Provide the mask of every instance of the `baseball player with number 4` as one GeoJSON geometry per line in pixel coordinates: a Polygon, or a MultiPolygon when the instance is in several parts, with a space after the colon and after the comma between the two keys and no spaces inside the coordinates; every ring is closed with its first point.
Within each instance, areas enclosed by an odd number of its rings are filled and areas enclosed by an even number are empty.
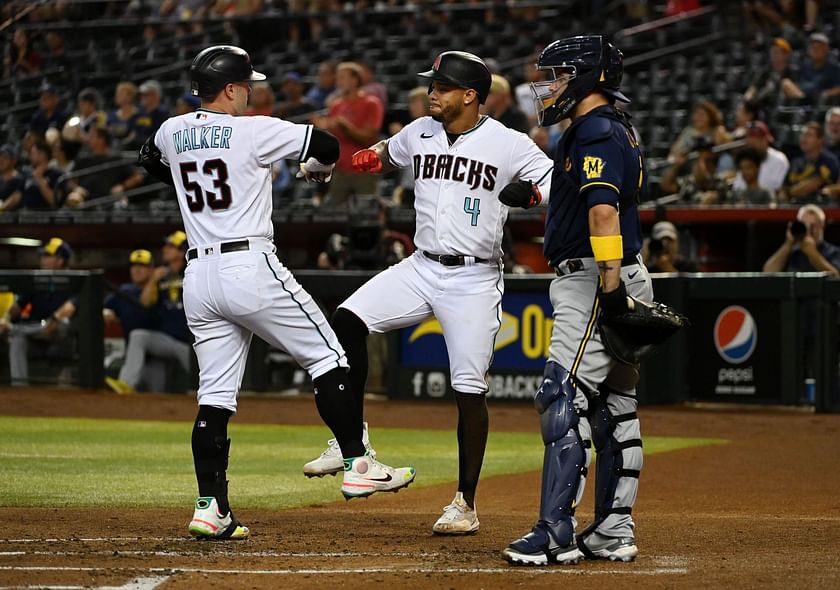
{"type": "MultiPolygon", "coordinates": [[[[417,253],[374,277],[338,307],[331,322],[350,362],[350,386],[361,412],[368,364],[366,342],[368,332],[381,333],[415,324],[434,316],[441,323],[449,357],[451,381],[458,410],[459,483],[456,495],[432,528],[437,534],[469,534],[480,528],[474,501],[488,433],[487,377],[500,324],[503,289],[501,240],[509,208],[499,201],[499,194],[506,191],[525,192],[532,203],[541,202],[541,194],[548,194],[553,163],[526,135],[507,128],[493,119],[478,113],[489,91],[492,76],[483,61],[473,54],[450,50],[438,55],[431,70],[418,75],[429,80],[430,116],[417,119],[391,137],[353,155],[352,164],[358,172],[380,173],[403,167],[414,168],[417,253]]],[[[331,441],[329,448],[303,468],[307,476],[321,476],[341,470],[341,449],[331,441]]]]}
{"type": "Polygon", "coordinates": [[[227,432],[228,419],[234,414],[252,335],[256,334],[273,346],[286,350],[312,375],[319,414],[335,435],[345,456],[342,492],[348,499],[381,491],[395,491],[411,483],[415,473],[413,468],[392,469],[367,454],[362,440],[362,413],[352,411],[345,353],[318,306],[275,255],[271,209],[271,163],[293,157],[302,161],[299,177],[318,182],[326,182],[340,153],[337,139],[326,131],[265,116],[244,116],[253,81],[266,79],[252,68],[248,53],[234,46],[212,46],[198,53],[190,67],[192,94],[201,98],[202,106],[195,112],[169,118],[141,149],[140,162],[147,170],[175,187],[189,243],[183,286],[187,322],[194,336],[200,374],[198,394],[199,407],[192,434],[192,448],[199,493],[188,532],[199,538],[242,539],[250,533],[230,511],[226,473],[230,443],[227,432]]]}

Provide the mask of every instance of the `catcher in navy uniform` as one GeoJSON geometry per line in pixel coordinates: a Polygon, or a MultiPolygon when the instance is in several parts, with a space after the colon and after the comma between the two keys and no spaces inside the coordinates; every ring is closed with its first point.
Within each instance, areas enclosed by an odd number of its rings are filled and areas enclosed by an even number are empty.
{"type": "MultiPolygon", "coordinates": [[[[554,310],[554,326],[543,381],[535,397],[545,449],[539,519],[531,532],[512,542],[503,552],[507,560],[515,564],[578,563],[582,558],[632,561],[637,554],[632,515],[642,463],[642,448],[635,391],[639,356],[678,327],[682,318],[662,305],[649,304],[653,297],[650,277],[640,257],[642,233],[636,204],[645,196],[645,168],[637,137],[627,115],[614,107],[615,101],[630,102],[619,89],[623,71],[622,53],[598,35],[559,39],[543,49],[536,67],[548,73],[547,81],[531,83],[541,126],[572,119],[557,148],[545,231],[544,252],[556,274],[549,290],[554,310]],[[577,536],[574,510],[582,496],[593,442],[598,453],[595,499],[595,520],[577,536]]],[[[529,207],[531,187],[524,183],[510,184],[498,197],[509,206],[529,207]]]]}

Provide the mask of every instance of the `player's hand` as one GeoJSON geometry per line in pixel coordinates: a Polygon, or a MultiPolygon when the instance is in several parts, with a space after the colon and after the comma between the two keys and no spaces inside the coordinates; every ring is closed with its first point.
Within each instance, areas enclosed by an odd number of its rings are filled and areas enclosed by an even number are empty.
{"type": "Polygon", "coordinates": [[[627,294],[625,283],[621,280],[618,287],[612,291],[608,292],[604,292],[599,288],[598,293],[599,303],[603,314],[608,317],[622,314],[633,309],[632,300],[627,294]]]}
{"type": "Polygon", "coordinates": [[[383,167],[382,162],[377,152],[371,149],[362,149],[353,154],[352,159],[352,166],[355,171],[360,173],[365,172],[376,173],[381,171],[383,167]]]}
{"type": "Polygon", "coordinates": [[[520,180],[506,185],[499,194],[498,199],[504,204],[510,207],[520,207],[526,209],[530,208],[541,203],[542,197],[538,185],[530,181],[520,180]]]}
{"type": "Polygon", "coordinates": [[[300,163],[300,169],[296,174],[296,178],[304,178],[307,182],[314,182],[322,184],[326,183],[330,181],[335,164],[323,164],[313,157],[311,157],[305,162],[300,163]]]}
{"type": "Polygon", "coordinates": [[[169,268],[166,266],[161,266],[155,268],[152,273],[152,279],[157,282],[158,282],[165,278],[169,273],[169,268]]]}

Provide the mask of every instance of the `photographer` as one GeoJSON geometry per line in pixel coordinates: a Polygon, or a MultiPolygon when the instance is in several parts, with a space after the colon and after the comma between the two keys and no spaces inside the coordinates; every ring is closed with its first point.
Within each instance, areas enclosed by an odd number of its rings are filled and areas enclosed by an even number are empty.
{"type": "Polygon", "coordinates": [[[653,226],[650,239],[646,246],[647,255],[645,265],[650,273],[669,272],[697,272],[697,265],[691,260],[685,258],[680,255],[679,234],[673,223],[666,221],[660,221],[653,226]]]}
{"type": "Polygon", "coordinates": [[[821,271],[829,273],[834,277],[840,276],[840,248],[823,240],[825,223],[825,214],[821,208],[813,204],[806,204],[797,211],[796,221],[788,223],[785,240],[775,253],[763,265],[763,272],[817,272],[821,271]]]}

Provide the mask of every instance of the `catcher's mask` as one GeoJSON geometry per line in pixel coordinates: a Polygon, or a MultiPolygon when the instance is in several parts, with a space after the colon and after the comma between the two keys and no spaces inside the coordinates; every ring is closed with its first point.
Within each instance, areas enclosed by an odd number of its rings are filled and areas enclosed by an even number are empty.
{"type": "Polygon", "coordinates": [[[605,41],[601,35],[592,35],[567,38],[552,42],[541,52],[536,65],[536,69],[550,72],[547,81],[531,83],[539,124],[543,126],[548,126],[569,117],[575,105],[586,96],[596,90],[605,94],[612,100],[630,102],[629,98],[622,93],[619,88],[623,74],[623,55],[616,47],[605,41]]]}

